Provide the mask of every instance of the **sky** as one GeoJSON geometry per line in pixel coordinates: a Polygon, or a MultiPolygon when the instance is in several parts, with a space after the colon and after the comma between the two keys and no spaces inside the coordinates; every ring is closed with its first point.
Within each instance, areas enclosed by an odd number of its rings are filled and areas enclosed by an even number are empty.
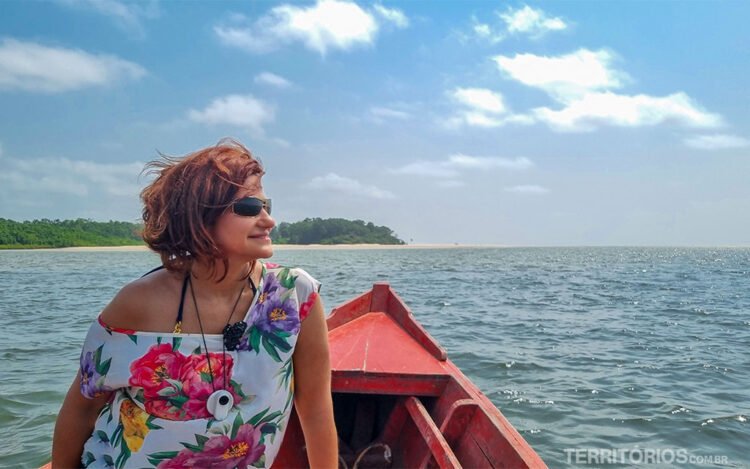
{"type": "Polygon", "coordinates": [[[360,219],[389,227],[406,242],[528,246],[623,245],[709,246],[750,245],[750,93],[747,86],[750,73],[750,2],[736,1],[374,2],[321,1],[317,2],[52,0],[42,1],[0,1],[0,217],[14,220],[83,218],[137,222],[140,215],[139,191],[149,182],[140,170],[161,153],[178,157],[231,136],[246,144],[265,166],[264,191],[273,199],[276,222],[292,222],[311,217],[360,219]]]}

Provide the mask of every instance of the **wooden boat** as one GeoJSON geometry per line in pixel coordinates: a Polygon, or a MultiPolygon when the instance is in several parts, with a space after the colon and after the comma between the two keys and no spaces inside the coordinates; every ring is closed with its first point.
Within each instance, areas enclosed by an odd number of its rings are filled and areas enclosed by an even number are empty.
{"type": "MultiPolygon", "coordinates": [[[[501,468],[546,468],[545,463],[492,403],[447,357],[447,353],[417,322],[409,309],[387,283],[376,283],[372,290],[333,309],[328,320],[335,418],[340,440],[340,466],[350,468],[378,467],[501,468]]],[[[279,454],[274,464],[275,468],[308,467],[301,428],[297,416],[293,413],[279,454]]]]}
{"type": "MultiPolygon", "coordinates": [[[[376,283],[371,290],[333,309],[327,320],[332,370],[332,386],[335,416],[340,446],[340,467],[351,469],[376,468],[546,468],[545,463],[492,403],[447,357],[447,353],[417,322],[409,309],[387,283],[376,283]]],[[[274,463],[273,468],[308,468],[303,434],[297,416],[293,411],[279,454],[274,463]]]]}

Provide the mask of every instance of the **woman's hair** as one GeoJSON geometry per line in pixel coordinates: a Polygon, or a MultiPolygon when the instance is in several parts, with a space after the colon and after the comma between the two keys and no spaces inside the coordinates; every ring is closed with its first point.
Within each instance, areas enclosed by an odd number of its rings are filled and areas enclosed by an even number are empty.
{"type": "Polygon", "coordinates": [[[237,141],[230,139],[221,139],[216,145],[202,149],[181,158],[170,157],[162,154],[160,159],[149,162],[144,169],[145,173],[156,175],[156,179],[142,190],[141,197],[144,205],[142,215],[144,225],[142,236],[147,245],[160,255],[164,266],[171,271],[188,272],[194,260],[206,261],[214,274],[217,261],[222,261],[226,270],[229,262],[213,237],[211,228],[215,225],[219,217],[234,200],[239,189],[251,175],[263,176],[264,172],[261,162],[253,157],[249,150],[237,141]]]}

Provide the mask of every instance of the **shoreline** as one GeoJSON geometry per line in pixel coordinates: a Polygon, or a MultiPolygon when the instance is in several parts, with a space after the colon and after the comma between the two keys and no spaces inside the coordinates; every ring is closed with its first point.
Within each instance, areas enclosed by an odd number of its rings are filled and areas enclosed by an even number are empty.
{"type": "MultiPolygon", "coordinates": [[[[637,245],[631,246],[598,246],[572,245],[550,246],[518,245],[442,243],[415,243],[403,245],[371,244],[337,244],[333,245],[313,244],[308,245],[290,244],[279,244],[273,245],[275,251],[324,250],[404,250],[435,249],[439,250],[458,249],[497,249],[520,248],[620,248],[624,247],[633,248],[681,248],[712,249],[749,249],[750,245],[687,246],[673,246],[647,245],[641,246],[637,245]]],[[[41,251],[52,252],[151,252],[146,245],[130,245],[128,246],[97,246],[50,248],[8,249],[1,249],[0,252],[37,252],[41,251]]]]}
{"type": "MultiPolygon", "coordinates": [[[[283,251],[288,250],[292,251],[301,250],[385,250],[394,249],[398,250],[421,249],[444,249],[467,248],[506,248],[511,246],[502,245],[482,244],[434,243],[414,243],[416,244],[398,245],[374,244],[338,244],[332,245],[312,244],[308,245],[288,244],[279,244],[273,245],[274,250],[283,251]]],[[[35,251],[58,252],[147,252],[151,250],[146,246],[90,246],[85,247],[43,248],[21,249],[8,249],[2,251],[12,252],[35,251]]]]}

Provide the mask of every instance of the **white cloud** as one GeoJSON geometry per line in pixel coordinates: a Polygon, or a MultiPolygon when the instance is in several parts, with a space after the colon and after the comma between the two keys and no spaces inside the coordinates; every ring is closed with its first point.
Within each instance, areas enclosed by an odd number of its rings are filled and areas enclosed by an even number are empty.
{"type": "Polygon", "coordinates": [[[348,50],[358,46],[368,46],[373,44],[381,25],[380,20],[393,23],[400,27],[405,27],[409,21],[401,11],[376,5],[375,10],[377,16],[363,9],[354,2],[334,0],[322,0],[310,7],[299,7],[286,4],[272,8],[268,13],[251,23],[245,18],[234,17],[232,22],[241,24],[216,26],[214,30],[222,43],[241,48],[254,53],[270,52],[282,45],[300,41],[307,48],[324,55],[331,49],[348,50]]]}
{"type": "Polygon", "coordinates": [[[390,172],[397,174],[422,176],[440,178],[453,178],[459,176],[458,170],[448,167],[448,166],[446,161],[417,161],[395,169],[390,172]]]}
{"type": "Polygon", "coordinates": [[[636,127],[660,124],[669,121],[679,122],[692,127],[712,128],[722,125],[722,116],[704,111],[684,93],[680,92],[664,97],[656,97],[645,95],[628,96],[607,92],[601,93],[588,93],[579,98],[569,102],[561,109],[555,110],[545,107],[534,109],[533,113],[539,121],[545,122],[557,130],[566,131],[587,131],[595,129],[597,124],[606,124],[627,127],[636,127]]]}
{"type": "Polygon", "coordinates": [[[494,21],[481,20],[473,15],[471,19],[471,33],[458,33],[459,40],[463,42],[471,38],[481,42],[492,44],[500,43],[510,35],[525,35],[537,39],[550,32],[563,30],[569,27],[561,17],[550,17],[542,10],[525,6],[517,9],[509,8],[505,12],[494,11],[494,21]]]}
{"type": "Polygon", "coordinates": [[[121,163],[104,163],[57,157],[22,159],[5,155],[2,160],[4,170],[0,174],[0,216],[17,220],[36,218],[62,219],[89,218],[100,220],[138,220],[140,213],[139,193],[149,179],[140,177],[144,164],[139,162],[121,163]]]}
{"type": "Polygon", "coordinates": [[[409,113],[404,111],[393,109],[385,107],[371,107],[369,110],[369,114],[373,120],[380,123],[386,120],[407,120],[412,118],[412,115],[409,113]]]}
{"type": "Polygon", "coordinates": [[[391,9],[387,8],[380,4],[374,4],[374,11],[384,19],[395,24],[399,28],[405,28],[409,26],[409,21],[405,14],[401,11],[397,9],[391,9]]]}
{"type": "Polygon", "coordinates": [[[507,111],[502,94],[487,89],[477,88],[456,88],[452,94],[453,98],[460,103],[478,111],[494,114],[501,114],[507,111]]]}
{"type": "Polygon", "coordinates": [[[83,197],[101,193],[110,196],[128,196],[137,197],[141,187],[138,183],[138,177],[144,165],[139,162],[120,164],[110,164],[60,158],[18,159],[4,158],[3,163],[6,168],[0,175],[1,186],[5,189],[10,189],[15,196],[21,193],[39,194],[40,198],[48,197],[49,194],[73,195],[83,197]]]}
{"type": "Polygon", "coordinates": [[[504,191],[508,192],[524,194],[545,194],[549,192],[549,189],[536,185],[515,185],[517,186],[506,187],[504,191]]]}
{"type": "Polygon", "coordinates": [[[498,157],[478,157],[461,154],[450,155],[444,164],[449,167],[455,168],[476,169],[488,170],[493,168],[512,169],[527,169],[533,166],[532,161],[525,157],[508,158],[498,157]]]}
{"type": "Polygon", "coordinates": [[[533,166],[533,162],[529,159],[525,157],[510,158],[496,157],[479,157],[462,154],[458,154],[450,155],[447,159],[439,161],[417,161],[395,169],[390,171],[395,174],[422,176],[438,179],[449,180],[453,180],[452,185],[460,181],[454,181],[463,171],[470,170],[482,170],[486,171],[495,169],[518,170],[522,170],[527,169],[533,166]]]}
{"type": "Polygon", "coordinates": [[[145,31],[142,22],[143,19],[150,19],[157,18],[160,14],[157,0],[134,2],[124,2],[116,0],[57,0],[57,2],[65,6],[91,10],[102,15],[112,18],[118,27],[139,37],[145,36],[145,31]]]}
{"type": "Polygon", "coordinates": [[[80,50],[46,46],[39,44],[11,39],[4,39],[0,44],[0,89],[17,89],[35,92],[55,93],[74,90],[94,86],[105,86],[124,80],[136,80],[146,75],[145,69],[139,65],[110,55],[95,55],[80,50]]]}
{"type": "Polygon", "coordinates": [[[553,95],[558,99],[563,100],[569,99],[590,91],[621,88],[629,78],[625,73],[615,70],[612,66],[616,56],[605,50],[593,51],[585,49],[580,49],[576,52],[556,57],[540,56],[528,53],[524,54],[517,54],[513,57],[499,55],[493,58],[499,69],[511,78],[528,86],[539,88],[553,95]]]}
{"type": "Polygon", "coordinates": [[[319,176],[312,179],[306,186],[313,189],[339,192],[351,195],[360,196],[376,199],[392,199],[396,198],[394,194],[388,191],[370,185],[366,185],[354,179],[344,177],[334,173],[330,173],[324,176],[319,176]]]}
{"type": "Polygon", "coordinates": [[[268,72],[263,72],[263,73],[256,75],[254,79],[255,83],[268,85],[279,88],[288,88],[292,86],[292,83],[286,79],[278,75],[268,72]]]}
{"type": "Polygon", "coordinates": [[[188,112],[188,117],[191,121],[213,125],[219,125],[223,124],[247,128],[259,135],[263,135],[263,125],[275,121],[275,110],[273,106],[249,94],[247,95],[230,95],[214,99],[206,108],[200,111],[192,109],[188,112]]]}
{"type": "Polygon", "coordinates": [[[489,24],[482,23],[476,23],[472,28],[475,34],[480,37],[490,37],[492,34],[492,30],[489,24]]]}
{"type": "Polygon", "coordinates": [[[705,135],[697,136],[685,139],[685,144],[693,148],[708,150],[714,150],[738,148],[742,148],[750,146],[750,140],[738,136],[719,134],[713,135],[705,135]]]}
{"type": "Polygon", "coordinates": [[[560,17],[552,18],[548,17],[546,13],[539,9],[534,9],[526,5],[522,8],[516,9],[509,8],[508,11],[499,15],[506,24],[509,33],[522,33],[537,37],[551,31],[559,31],[567,28],[566,24],[560,17]]]}
{"type": "Polygon", "coordinates": [[[488,89],[480,88],[459,88],[450,91],[449,96],[463,107],[455,116],[443,121],[443,125],[449,128],[456,128],[464,125],[473,127],[488,128],[500,127],[510,123],[525,124],[532,123],[534,120],[528,116],[510,114],[501,94],[488,89]]]}
{"type": "Polygon", "coordinates": [[[704,110],[685,93],[677,92],[664,97],[641,94],[635,95],[618,94],[612,91],[623,87],[630,79],[626,74],[612,67],[616,56],[605,50],[595,51],[580,49],[572,53],[555,57],[539,56],[532,54],[518,54],[513,57],[499,56],[493,57],[499,69],[513,79],[528,86],[538,88],[546,92],[562,108],[541,107],[531,110],[531,118],[561,131],[592,131],[602,124],[628,127],[651,126],[671,121],[694,127],[710,128],[722,125],[722,116],[704,110]]]}

